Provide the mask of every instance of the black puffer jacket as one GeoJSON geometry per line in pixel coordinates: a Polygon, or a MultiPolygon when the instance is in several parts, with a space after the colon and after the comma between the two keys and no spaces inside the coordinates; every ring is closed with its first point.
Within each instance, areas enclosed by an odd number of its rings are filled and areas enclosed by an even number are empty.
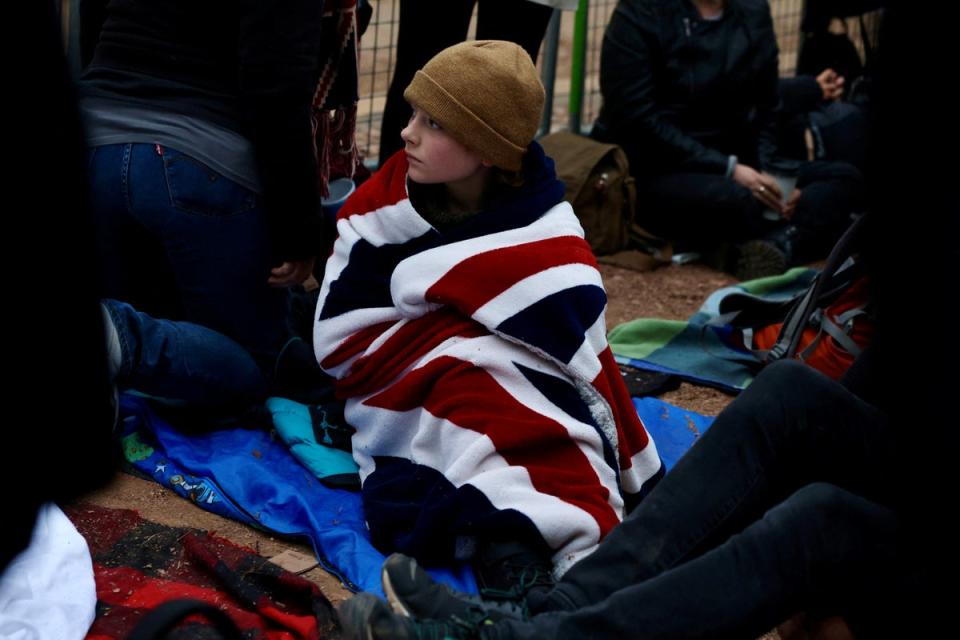
{"type": "Polygon", "coordinates": [[[760,170],[771,161],[776,149],[775,111],[777,107],[778,51],[769,6],[765,0],[728,0],[723,16],[715,22],[702,19],[690,0],[621,0],[608,26],[602,46],[601,70],[602,110],[593,134],[598,139],[619,144],[627,151],[634,173],[659,173],[681,171],[726,173],[730,154],[760,170]]]}
{"type": "Polygon", "coordinates": [[[311,105],[319,74],[322,0],[85,0],[81,6],[83,56],[88,63],[80,86],[85,95],[121,100],[159,110],[198,117],[240,133],[253,142],[277,260],[303,259],[315,254],[320,221],[320,202],[311,120],[311,105]]]}

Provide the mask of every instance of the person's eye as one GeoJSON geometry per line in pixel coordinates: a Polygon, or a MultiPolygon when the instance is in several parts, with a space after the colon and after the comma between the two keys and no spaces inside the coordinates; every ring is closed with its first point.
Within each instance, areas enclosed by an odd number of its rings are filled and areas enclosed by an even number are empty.
{"type": "Polygon", "coordinates": [[[443,129],[442,128],[440,124],[434,120],[428,118],[427,123],[428,121],[428,126],[432,129],[439,130],[443,129]]]}

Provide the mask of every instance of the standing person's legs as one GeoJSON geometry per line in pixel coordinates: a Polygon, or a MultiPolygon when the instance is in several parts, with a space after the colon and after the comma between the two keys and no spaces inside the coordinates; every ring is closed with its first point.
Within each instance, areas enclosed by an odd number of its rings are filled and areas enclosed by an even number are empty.
{"type": "Polygon", "coordinates": [[[511,41],[524,48],[531,58],[536,63],[543,38],[553,12],[552,7],[525,0],[479,0],[476,39],[481,40],[493,39],[511,41]]]}
{"type": "Polygon", "coordinates": [[[125,145],[123,194],[130,217],[161,242],[184,310],[183,318],[218,331],[238,342],[251,352],[265,370],[271,369],[286,337],[286,290],[271,288],[267,283],[272,260],[266,215],[256,194],[176,150],[149,144],[125,145]]]}
{"type": "Polygon", "coordinates": [[[401,0],[396,62],[384,110],[381,128],[379,162],[381,166],[397,151],[404,147],[400,132],[410,118],[411,112],[403,97],[403,93],[419,69],[441,50],[463,41],[466,37],[474,5],[477,0],[401,0]]]}
{"type": "Polygon", "coordinates": [[[97,264],[101,296],[128,301],[137,308],[154,316],[175,319],[184,318],[183,306],[161,241],[130,214],[127,194],[130,145],[116,144],[97,147],[87,152],[91,204],[96,234],[97,264]]]}
{"type": "Polygon", "coordinates": [[[595,552],[569,569],[540,609],[577,609],[602,601],[621,588],[644,581],[708,551],[762,516],[764,512],[804,485],[821,480],[873,499],[887,500],[893,492],[898,462],[888,421],[878,410],[853,396],[840,385],[804,365],[792,361],[774,364],[763,372],[746,391],[719,415],[714,424],[628,517],[605,538],[595,552]]]}
{"type": "MultiPolygon", "coordinates": [[[[903,563],[898,537],[899,520],[892,510],[829,484],[812,484],[801,489],[713,550],[646,580],[629,584],[593,605],[573,611],[544,613],[526,621],[508,618],[497,624],[479,627],[481,638],[578,638],[584,637],[673,639],[702,638],[756,638],[797,612],[813,608],[830,614],[861,610],[869,602],[869,612],[886,611],[881,622],[891,631],[910,618],[899,609],[903,563]]],[[[624,565],[607,565],[608,573],[620,573],[624,565]]]]}

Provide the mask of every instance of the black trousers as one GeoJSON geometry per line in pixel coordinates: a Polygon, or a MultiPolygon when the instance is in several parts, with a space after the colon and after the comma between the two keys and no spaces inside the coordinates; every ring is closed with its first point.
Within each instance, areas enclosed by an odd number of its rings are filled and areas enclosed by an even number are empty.
{"type": "MultiPolygon", "coordinates": [[[[403,97],[403,93],[419,69],[441,50],[465,40],[474,6],[478,0],[401,0],[396,64],[384,111],[381,130],[379,165],[404,146],[399,134],[410,118],[411,112],[403,97]]],[[[523,0],[479,0],[476,39],[492,39],[512,41],[523,47],[535,62],[552,12],[550,7],[523,0]]]]}
{"type": "Polygon", "coordinates": [[[883,636],[902,625],[909,630],[931,584],[924,581],[922,566],[905,560],[901,518],[895,506],[904,467],[894,428],[884,414],[839,384],[794,361],[773,364],[738,398],[620,526],[608,535],[596,552],[571,568],[548,597],[542,613],[525,622],[512,621],[486,627],[483,637],[755,638],[795,613],[807,610],[844,615],[858,634],[883,636]]]}
{"type": "MultiPolygon", "coordinates": [[[[637,214],[639,224],[653,233],[673,241],[679,250],[704,250],[715,246],[722,241],[735,243],[761,237],[785,225],[784,221],[770,220],[764,216],[765,206],[751,194],[750,190],[722,175],[701,173],[670,173],[637,178],[637,214]]],[[[845,163],[819,161],[804,164],[800,170],[796,185],[802,191],[792,222],[803,233],[803,239],[796,260],[807,261],[824,257],[850,223],[850,214],[862,211],[864,197],[862,176],[856,168],[845,163]]]]}

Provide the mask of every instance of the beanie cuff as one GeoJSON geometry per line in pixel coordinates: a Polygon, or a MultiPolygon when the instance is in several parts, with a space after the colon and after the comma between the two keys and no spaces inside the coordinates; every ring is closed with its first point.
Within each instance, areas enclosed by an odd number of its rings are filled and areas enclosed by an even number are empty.
{"type": "Polygon", "coordinates": [[[500,168],[510,171],[520,171],[526,147],[514,144],[478,117],[423,71],[418,71],[404,93],[404,98],[424,111],[452,137],[465,146],[477,153],[485,160],[500,168]]]}

